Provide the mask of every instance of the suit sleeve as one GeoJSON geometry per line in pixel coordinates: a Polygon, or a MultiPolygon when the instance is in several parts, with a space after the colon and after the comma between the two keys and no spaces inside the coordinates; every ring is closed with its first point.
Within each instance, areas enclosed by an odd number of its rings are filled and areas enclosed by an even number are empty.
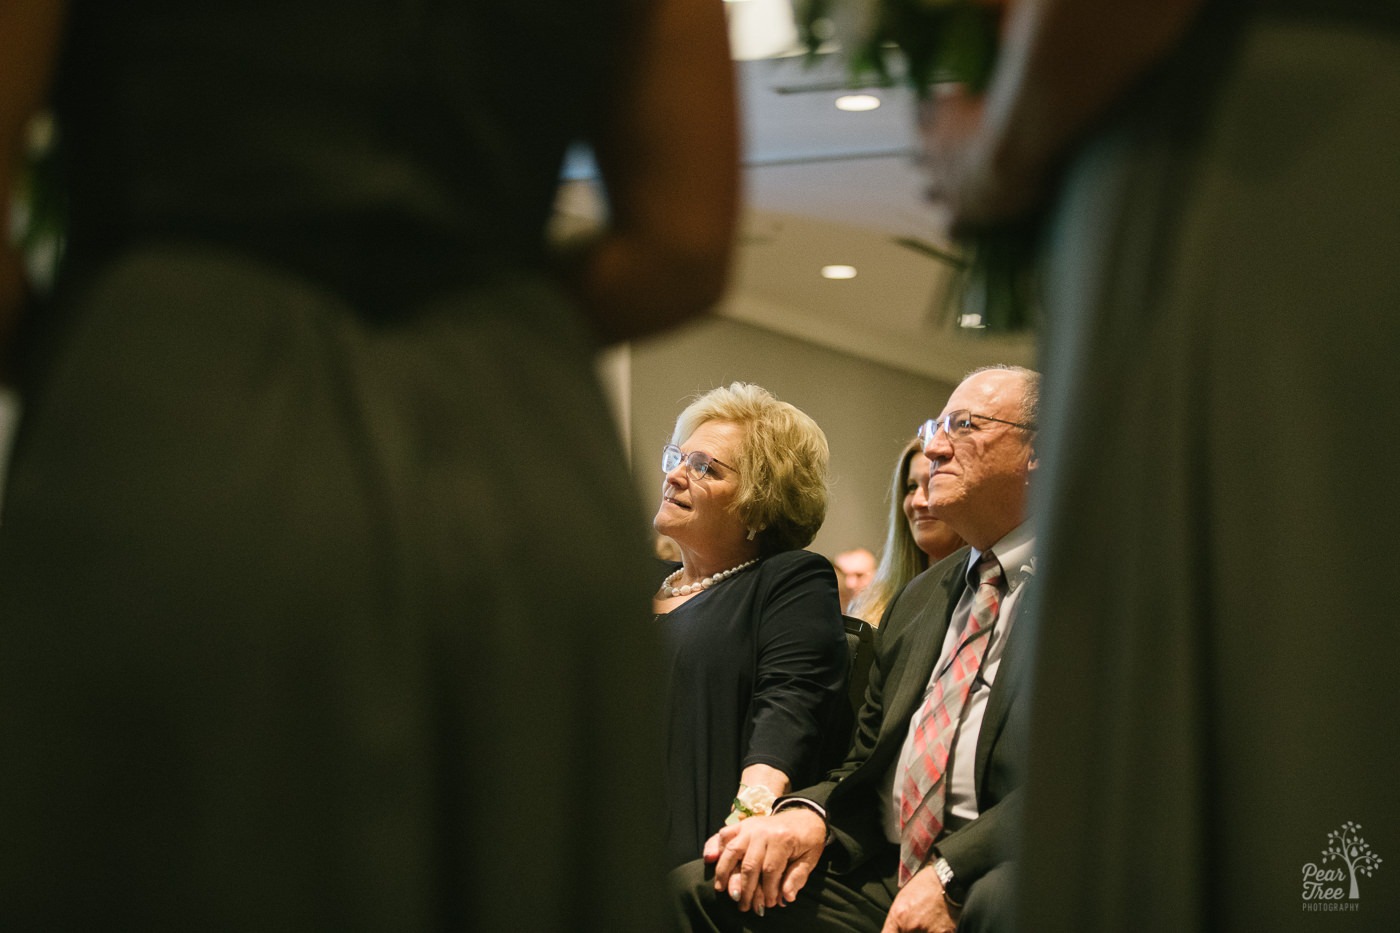
{"type": "MultiPolygon", "coordinates": [[[[885,837],[878,799],[878,783],[885,779],[886,766],[878,762],[854,781],[841,786],[874,758],[884,722],[887,690],[894,690],[890,675],[900,640],[890,620],[901,600],[897,596],[887,608],[875,635],[875,652],[864,702],[858,714],[852,745],[843,763],[822,781],[791,795],[813,801],[828,810],[828,826],[832,836],[827,852],[838,872],[849,870],[890,844],[885,837]]],[[[898,752],[886,749],[883,759],[898,752]]]]}
{"type": "Polygon", "coordinates": [[[956,878],[965,885],[970,885],[999,864],[1013,858],[1012,841],[1021,817],[1022,801],[1022,790],[1018,788],[981,813],[977,819],[940,840],[935,847],[948,862],[956,878]]]}

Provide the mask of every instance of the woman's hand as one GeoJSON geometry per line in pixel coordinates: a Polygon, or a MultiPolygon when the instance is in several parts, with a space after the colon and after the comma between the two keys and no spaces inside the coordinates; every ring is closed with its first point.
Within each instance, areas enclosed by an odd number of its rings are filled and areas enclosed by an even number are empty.
{"type": "Polygon", "coordinates": [[[740,784],[751,786],[759,785],[766,787],[777,797],[787,793],[791,790],[791,783],[787,774],[779,769],[764,764],[754,764],[744,769],[740,776],[740,784]]]}
{"type": "Polygon", "coordinates": [[[1015,218],[1034,209],[1047,194],[1057,171],[1079,139],[1116,106],[1140,78],[1175,45],[1194,18],[1204,0],[1017,0],[1009,4],[995,67],[984,98],[958,88],[932,97],[920,110],[920,127],[933,200],[947,207],[946,226],[953,232],[967,232],[1015,218]]]}
{"type": "Polygon", "coordinates": [[[1017,218],[1033,209],[1044,195],[1042,179],[1032,172],[1009,166],[997,147],[997,141],[985,119],[985,98],[961,85],[943,85],[920,104],[918,116],[922,150],[921,161],[928,177],[927,199],[939,209],[939,220],[950,234],[961,234],[1017,218]]]}
{"type": "Polygon", "coordinates": [[[730,812],[725,822],[726,827],[752,816],[765,816],[771,813],[774,800],[789,789],[790,781],[784,772],[766,765],[754,765],[745,769],[730,812]]]}

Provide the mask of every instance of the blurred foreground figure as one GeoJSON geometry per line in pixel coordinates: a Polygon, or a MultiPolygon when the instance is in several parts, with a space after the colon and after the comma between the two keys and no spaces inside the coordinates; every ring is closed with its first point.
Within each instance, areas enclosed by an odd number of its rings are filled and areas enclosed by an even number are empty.
{"type": "Polygon", "coordinates": [[[1381,582],[1400,561],[1397,539],[1400,384],[1392,362],[1400,337],[1400,5],[1392,0],[1279,0],[1159,3],[1154,0],[1032,0],[1014,5],[998,70],[984,101],[953,96],[934,105],[925,131],[936,183],[966,229],[1047,204],[1044,464],[1038,511],[1047,555],[1022,871],[1025,931],[1313,930],[1340,910],[1349,929],[1384,929],[1400,911],[1400,884],[1387,860],[1400,850],[1400,808],[1393,787],[1398,737],[1390,691],[1400,659],[1392,606],[1381,582]],[[1341,878],[1318,884],[1321,869],[1341,878]]]}
{"type": "MultiPolygon", "coordinates": [[[[50,86],[64,145],[72,207],[68,256],[51,306],[28,309],[4,348],[14,360],[25,407],[0,533],[0,910],[13,929],[656,930],[652,876],[660,864],[658,665],[644,596],[654,583],[640,511],[591,366],[592,347],[689,318],[714,300],[724,284],[735,204],[735,133],[722,8],[704,0],[515,0],[500,4],[321,2],[97,3],[14,0],[0,11],[0,196],[14,184],[20,127],[50,86]],[[565,146],[574,138],[593,142],[610,197],[609,229],[564,265],[550,259],[544,238],[565,146]]],[[[11,253],[0,268],[0,321],[17,321],[23,286],[11,253]]]]}

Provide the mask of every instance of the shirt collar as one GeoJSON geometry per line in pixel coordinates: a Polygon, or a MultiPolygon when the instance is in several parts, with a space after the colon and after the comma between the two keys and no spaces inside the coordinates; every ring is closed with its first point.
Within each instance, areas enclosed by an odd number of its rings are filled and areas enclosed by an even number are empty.
{"type": "MultiPolygon", "coordinates": [[[[1030,521],[1025,521],[994,543],[990,549],[996,556],[1002,567],[1007,584],[1008,592],[1016,589],[1035,573],[1035,536],[1030,521]]],[[[972,547],[969,557],[966,572],[971,575],[983,552],[972,547]]]]}

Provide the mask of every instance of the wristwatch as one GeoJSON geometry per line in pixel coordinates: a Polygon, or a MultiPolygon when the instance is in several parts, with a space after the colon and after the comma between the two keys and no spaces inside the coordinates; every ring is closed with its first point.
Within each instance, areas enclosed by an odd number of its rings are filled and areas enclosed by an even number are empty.
{"type": "Polygon", "coordinates": [[[934,862],[932,866],[942,885],[945,900],[952,906],[961,907],[965,899],[965,891],[963,887],[958,881],[948,861],[940,855],[934,862]]]}

